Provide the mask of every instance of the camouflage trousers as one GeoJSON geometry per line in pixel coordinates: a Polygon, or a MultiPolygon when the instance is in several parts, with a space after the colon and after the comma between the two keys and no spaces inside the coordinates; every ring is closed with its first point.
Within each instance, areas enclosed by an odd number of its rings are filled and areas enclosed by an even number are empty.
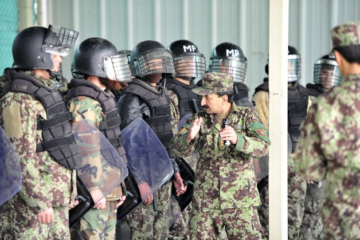
{"type": "Polygon", "coordinates": [[[180,213],[181,210],[176,200],[177,199],[175,199],[171,201],[171,206],[172,216],[177,215],[178,215],[178,218],[173,221],[176,221],[172,224],[172,220],[170,223],[171,225],[169,233],[169,239],[190,239],[190,231],[189,227],[190,221],[190,214],[192,210],[192,203],[191,203],[186,207],[182,213],[180,213]]]}
{"type": "Polygon", "coordinates": [[[324,203],[324,200],[317,200],[319,201],[305,199],[305,207],[303,220],[301,225],[299,238],[301,239],[308,240],[314,240],[318,239],[323,229],[323,225],[321,215],[321,210],[324,203]]]}
{"type": "Polygon", "coordinates": [[[191,239],[252,239],[256,240],[263,239],[261,231],[262,231],[257,211],[253,207],[238,209],[212,209],[198,208],[194,207],[192,212],[190,224],[191,230],[191,239]]]}
{"type": "Polygon", "coordinates": [[[106,205],[105,209],[92,209],[85,214],[76,225],[76,239],[85,239],[96,240],[100,239],[113,240],[115,239],[116,232],[117,210],[116,205],[117,201],[106,201],[106,205]]]}
{"type": "Polygon", "coordinates": [[[23,206],[17,209],[11,208],[4,209],[1,211],[0,209],[0,239],[4,239],[8,240],[13,239],[22,239],[31,240],[46,239],[55,240],[66,239],[70,239],[69,222],[69,214],[68,207],[63,207],[53,208],[54,216],[54,221],[48,224],[40,224],[37,219],[37,215],[33,213],[30,209],[23,206]]]}
{"type": "Polygon", "coordinates": [[[321,234],[320,239],[328,240],[337,239],[344,239],[348,240],[356,239],[360,239],[360,214],[359,207],[355,208],[347,204],[336,202],[332,200],[325,200],[322,210],[322,217],[324,228],[324,232],[321,234]]]}
{"type": "Polygon", "coordinates": [[[158,205],[158,211],[155,212],[153,204],[147,205],[141,204],[129,214],[127,219],[130,229],[131,235],[131,239],[167,239],[169,235],[169,231],[170,223],[169,225],[170,205],[171,187],[171,183],[169,182],[163,185],[156,193],[158,205]]]}

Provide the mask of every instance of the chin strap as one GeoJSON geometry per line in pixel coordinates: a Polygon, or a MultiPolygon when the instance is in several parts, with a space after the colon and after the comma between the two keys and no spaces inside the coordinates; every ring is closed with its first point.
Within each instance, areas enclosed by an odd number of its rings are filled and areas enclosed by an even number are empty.
{"type": "Polygon", "coordinates": [[[55,79],[59,81],[60,79],[61,81],[61,77],[62,78],[60,73],[58,72],[50,71],[49,69],[45,70],[48,72],[51,78],[51,79],[55,79]]]}

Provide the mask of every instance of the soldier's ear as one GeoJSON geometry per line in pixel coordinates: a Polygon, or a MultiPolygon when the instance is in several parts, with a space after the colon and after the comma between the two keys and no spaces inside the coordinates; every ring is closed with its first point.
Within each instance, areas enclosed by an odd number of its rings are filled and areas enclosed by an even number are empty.
{"type": "Polygon", "coordinates": [[[224,102],[227,102],[228,100],[228,96],[227,95],[224,95],[220,97],[222,98],[224,102]]]}

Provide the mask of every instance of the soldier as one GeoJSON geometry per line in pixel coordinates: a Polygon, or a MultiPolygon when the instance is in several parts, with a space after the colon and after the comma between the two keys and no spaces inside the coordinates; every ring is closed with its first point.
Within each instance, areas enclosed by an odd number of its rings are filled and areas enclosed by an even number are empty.
{"type": "Polygon", "coordinates": [[[218,239],[224,228],[229,239],[261,239],[261,227],[255,207],[260,205],[260,200],[256,185],[256,180],[252,158],[266,155],[270,143],[265,130],[257,114],[253,108],[238,106],[232,103],[233,89],[233,76],[226,73],[207,73],[202,80],[202,86],[194,89],[194,92],[203,96],[201,103],[205,111],[196,114],[190,118],[184,128],[180,130],[173,140],[173,146],[175,153],[179,156],[188,156],[195,148],[199,149],[200,158],[196,168],[193,203],[193,211],[191,221],[191,239],[218,239]]]}
{"type": "MultiPolygon", "coordinates": [[[[173,137],[171,125],[171,110],[169,92],[164,88],[166,74],[174,74],[174,66],[172,54],[169,50],[165,49],[163,45],[155,41],[148,40],[141,42],[132,50],[130,58],[130,67],[136,71],[136,76],[129,84],[123,93],[118,103],[118,108],[122,119],[121,128],[124,128],[134,120],[138,118],[144,119],[154,131],[162,143],[169,156],[173,161],[175,157],[170,142],[173,137]]],[[[160,239],[164,239],[168,238],[169,228],[169,218],[171,185],[168,181],[156,193],[156,199],[158,203],[158,210],[154,201],[154,209],[151,205],[154,199],[153,195],[149,196],[144,202],[144,204],[136,208],[129,216],[128,220],[131,231],[131,235],[133,239],[142,239],[147,238],[160,239]]],[[[176,188],[177,194],[183,194],[186,190],[178,168],[174,161],[174,178],[173,182],[176,188]]],[[[141,193],[146,192],[149,187],[144,180],[138,187],[141,193]]]]}
{"type": "Polygon", "coordinates": [[[67,109],[63,98],[60,92],[54,89],[54,78],[60,69],[62,57],[67,55],[79,34],[75,31],[50,25],[48,29],[41,27],[30,27],[20,32],[15,38],[12,49],[14,61],[13,68],[5,69],[5,75],[0,78],[3,88],[0,98],[0,123],[15,149],[20,159],[23,180],[21,190],[10,200],[1,206],[0,223],[1,221],[0,239],[70,239],[69,224],[69,210],[74,204],[76,193],[76,173],[75,169],[81,161],[78,148],[71,130],[71,116],[67,109]]]}
{"type": "Polygon", "coordinates": [[[360,239],[360,221],[359,204],[360,194],[358,180],[360,178],[358,144],[358,135],[360,123],[360,116],[358,107],[360,83],[360,22],[350,22],[333,28],[331,32],[333,44],[333,51],[341,73],[343,77],[343,81],[329,92],[318,97],[309,112],[308,117],[301,128],[301,134],[295,154],[296,165],[301,175],[308,180],[316,179],[328,181],[325,191],[325,202],[321,212],[325,231],[323,239],[360,239]]]}
{"type": "MultiPolygon", "coordinates": [[[[171,108],[172,129],[175,136],[178,131],[178,126],[180,121],[185,123],[188,118],[201,110],[201,96],[196,94],[192,91],[196,86],[194,82],[197,79],[201,79],[205,72],[206,64],[204,55],[200,53],[197,46],[193,42],[186,40],[179,40],[170,44],[168,48],[174,55],[175,71],[175,78],[167,77],[166,82],[166,87],[169,91],[171,101],[173,108],[171,108]]],[[[183,212],[181,216],[171,228],[170,233],[172,239],[185,239],[189,234],[189,214],[191,210],[191,206],[188,206],[183,212]]],[[[199,157],[198,153],[195,151],[188,157],[184,159],[190,166],[194,171],[196,168],[196,164],[199,157]]]]}
{"type": "MultiPolygon", "coordinates": [[[[288,114],[288,129],[292,143],[292,152],[294,151],[298,136],[300,123],[306,118],[307,110],[311,103],[307,89],[298,83],[301,76],[301,57],[297,50],[293,46],[288,46],[288,114]]],[[[288,170],[288,212],[289,239],[297,238],[299,234],[299,229],[302,221],[304,209],[304,202],[306,187],[306,183],[304,179],[302,179],[292,166],[293,156],[290,156],[288,170]]],[[[269,126],[268,122],[269,110],[269,91],[268,78],[264,78],[264,83],[257,87],[252,100],[256,103],[255,108],[259,114],[259,115],[267,131],[269,126]]],[[[265,238],[268,238],[268,213],[269,205],[268,198],[269,191],[267,186],[261,194],[262,203],[263,203],[259,210],[260,221],[264,229],[265,238]]],[[[268,64],[265,67],[265,71],[268,75],[268,64]]]]}
{"type": "MultiPolygon", "coordinates": [[[[118,152],[123,159],[126,159],[125,151],[123,147],[124,142],[121,136],[120,125],[121,121],[117,110],[115,97],[110,90],[116,81],[131,81],[131,74],[127,56],[119,55],[114,45],[105,39],[99,38],[87,38],[75,49],[72,73],[77,77],[71,80],[67,96],[68,100],[68,107],[73,117],[73,125],[82,120],[85,119],[98,128],[118,152]]],[[[117,215],[117,209],[125,200],[121,186],[115,189],[84,215],[77,225],[77,232],[78,238],[85,239],[115,239],[115,231],[117,215]]]]}
{"type": "Polygon", "coordinates": [[[245,80],[247,65],[247,60],[241,48],[233,43],[228,42],[224,42],[216,46],[211,53],[209,65],[208,72],[217,72],[228,73],[232,75],[234,79],[234,97],[233,102],[239,106],[253,107],[253,103],[250,101],[248,93],[249,89],[245,84],[245,80]]]}
{"type": "MultiPolygon", "coordinates": [[[[326,181],[321,181],[318,180],[314,181],[308,181],[306,193],[304,214],[299,235],[300,239],[318,239],[323,227],[321,216],[321,211],[324,201],[324,192],[326,181]]],[[[309,83],[306,86],[309,92],[309,96],[314,104],[316,102],[316,98],[320,95],[331,90],[335,86],[339,85],[342,79],[340,71],[334,55],[330,54],[331,55],[324,55],[315,62],[314,67],[314,84],[309,83]]]]}

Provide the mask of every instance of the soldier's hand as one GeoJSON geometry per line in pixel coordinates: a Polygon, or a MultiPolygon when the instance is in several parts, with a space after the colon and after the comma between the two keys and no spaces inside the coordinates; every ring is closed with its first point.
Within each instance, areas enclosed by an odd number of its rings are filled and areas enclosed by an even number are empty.
{"type": "Polygon", "coordinates": [[[105,209],[106,205],[106,200],[107,199],[103,198],[92,208],[99,209],[105,209]]]}
{"type": "Polygon", "coordinates": [[[75,200],[73,205],[69,206],[68,208],[69,210],[75,207],[79,204],[79,200],[75,200]]]}
{"type": "Polygon", "coordinates": [[[238,140],[238,137],[235,130],[230,126],[228,126],[224,128],[220,131],[220,137],[224,140],[226,141],[227,140],[231,142],[232,144],[236,145],[238,140]]]}
{"type": "Polygon", "coordinates": [[[51,208],[49,208],[44,211],[37,214],[37,219],[39,223],[46,224],[50,223],[54,220],[54,216],[53,209],[51,208]]]}
{"type": "Polygon", "coordinates": [[[183,180],[179,172],[175,173],[174,172],[174,176],[173,183],[176,190],[176,195],[179,196],[185,193],[187,189],[187,187],[188,186],[184,185],[183,180]]]}
{"type": "Polygon", "coordinates": [[[202,117],[199,118],[194,120],[191,125],[189,129],[187,137],[187,141],[188,143],[194,139],[198,134],[199,133],[201,124],[203,119],[202,118],[202,117]]]}
{"type": "Polygon", "coordinates": [[[120,208],[118,207],[121,206],[124,202],[126,200],[126,196],[123,196],[117,201],[116,208],[120,208]]]}
{"type": "Polygon", "coordinates": [[[153,200],[153,196],[152,191],[149,185],[145,182],[142,183],[138,185],[141,195],[142,199],[143,199],[145,204],[147,205],[151,204],[153,200]]]}

